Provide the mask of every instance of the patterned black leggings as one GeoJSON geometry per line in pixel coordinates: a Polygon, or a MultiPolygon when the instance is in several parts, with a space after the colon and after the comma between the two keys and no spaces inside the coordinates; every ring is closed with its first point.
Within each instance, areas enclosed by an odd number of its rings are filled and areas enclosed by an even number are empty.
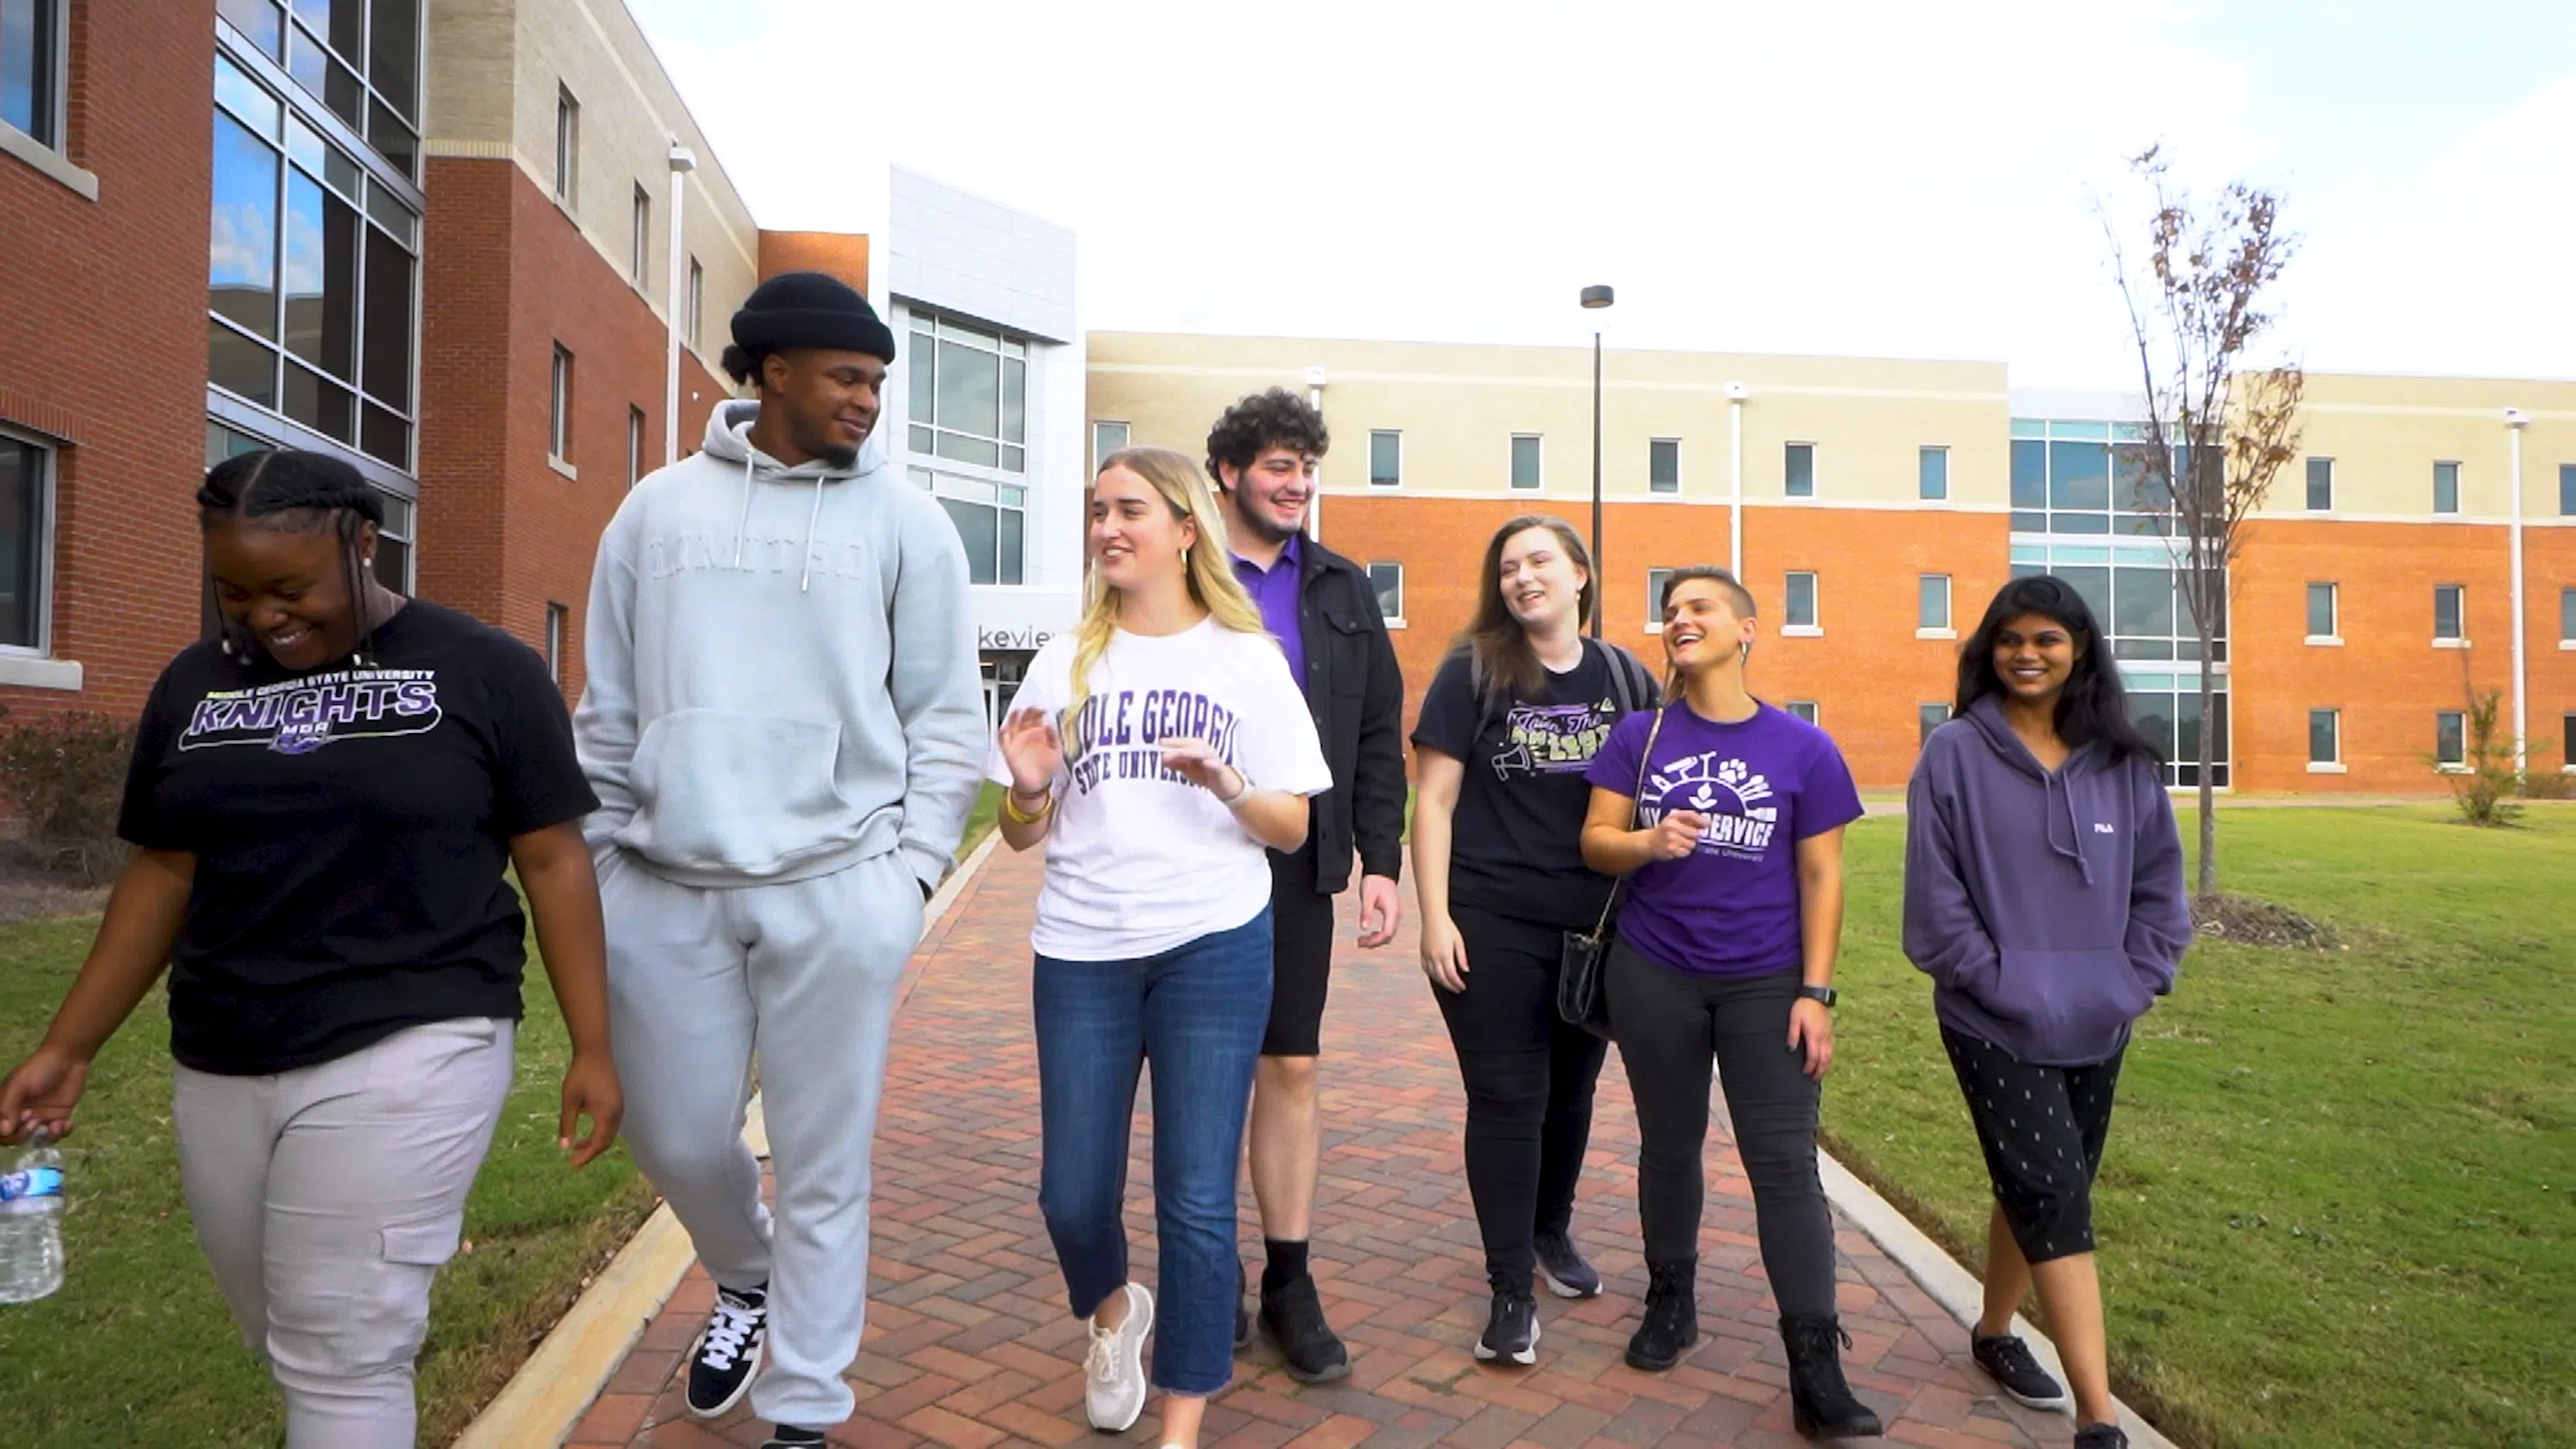
{"type": "Polygon", "coordinates": [[[2123,1051],[2100,1063],[2076,1068],[2026,1064],[1994,1044],[1942,1027],[1941,1033],[1983,1150],[1995,1196],[2026,1260],[2033,1264],[2094,1251],[2089,1192],[2101,1163],[2123,1051]]]}

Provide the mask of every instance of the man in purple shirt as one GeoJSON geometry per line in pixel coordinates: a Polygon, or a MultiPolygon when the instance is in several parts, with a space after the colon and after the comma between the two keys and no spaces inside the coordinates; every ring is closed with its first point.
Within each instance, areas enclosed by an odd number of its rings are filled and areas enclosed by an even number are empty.
{"type": "MultiPolygon", "coordinates": [[[[1375,947],[1393,940],[1400,915],[1398,884],[1407,789],[1402,750],[1402,681],[1374,590],[1364,569],[1302,534],[1328,440],[1321,414],[1294,393],[1275,388],[1240,400],[1219,419],[1208,438],[1208,468],[1219,489],[1236,571],[1283,649],[1307,701],[1335,783],[1313,802],[1308,842],[1294,854],[1273,853],[1274,989],[1251,1105],[1249,1157],[1267,1251],[1258,1318],[1281,1347],[1290,1374],[1304,1383],[1326,1382],[1349,1374],[1349,1353],[1326,1321],[1307,1260],[1321,1143],[1315,1071],[1335,927],[1333,899],[1360,870],[1360,946],[1375,947]]],[[[1237,1347],[1250,1342],[1251,1318],[1238,1307],[1237,1347]]]]}

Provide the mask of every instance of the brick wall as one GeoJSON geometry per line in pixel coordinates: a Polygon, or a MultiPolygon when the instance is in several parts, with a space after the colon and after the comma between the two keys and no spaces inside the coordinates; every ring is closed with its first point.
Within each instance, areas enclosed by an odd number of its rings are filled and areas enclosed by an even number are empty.
{"type": "Polygon", "coordinates": [[[0,700],[21,713],[71,707],[132,714],[171,655],[197,636],[202,564],[191,496],[202,477],[213,5],[204,0],[90,0],[70,7],[69,151],[73,162],[98,176],[98,201],[90,201],[12,157],[0,156],[0,419],[69,442],[57,454],[52,590],[54,656],[82,663],[85,683],[79,692],[0,688],[0,700]],[[97,325],[102,307],[114,308],[115,326],[97,325]]]}

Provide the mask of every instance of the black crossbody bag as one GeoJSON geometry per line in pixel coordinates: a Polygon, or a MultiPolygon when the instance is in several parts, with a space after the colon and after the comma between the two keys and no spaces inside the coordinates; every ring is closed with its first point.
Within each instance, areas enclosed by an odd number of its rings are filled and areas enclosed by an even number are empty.
{"type": "MultiPolygon", "coordinates": [[[[1603,977],[1609,943],[1615,938],[1616,911],[1627,877],[1622,875],[1614,884],[1593,930],[1588,934],[1566,931],[1561,942],[1557,1008],[1560,1018],[1606,1041],[1613,1038],[1603,977]]],[[[1659,704],[1641,755],[1637,784],[1632,794],[1632,827],[1665,711],[1659,704]]]]}

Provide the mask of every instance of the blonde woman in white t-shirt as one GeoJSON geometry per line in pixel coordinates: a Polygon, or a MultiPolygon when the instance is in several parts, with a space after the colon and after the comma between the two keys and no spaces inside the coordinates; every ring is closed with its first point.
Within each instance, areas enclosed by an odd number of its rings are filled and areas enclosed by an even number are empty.
{"type": "Polygon", "coordinates": [[[1294,851],[1306,836],[1309,797],[1332,784],[1306,705],[1278,646],[1231,570],[1222,519],[1197,464],[1170,450],[1133,447],[1105,460],[1089,500],[1089,599],[1079,628],[1040,649],[1001,727],[987,772],[1010,789],[999,829],[1015,851],[1045,843],[1047,868],[1035,924],[1033,990],[1043,1118],[1041,1205],[1076,1314],[1090,1320],[1085,1408],[1095,1428],[1122,1433],[1140,1418],[1148,1392],[1142,1348],[1153,1337],[1153,1385],[1164,1392],[1161,1444],[1195,1449],[1204,1402],[1231,1381],[1236,1293],[1236,1180],[1248,1097],[1272,988],[1269,849],[1294,851]],[[1121,1204],[1139,1070],[1153,1061],[1154,1179],[1162,1301],[1130,1279],[1121,1204]]]}

